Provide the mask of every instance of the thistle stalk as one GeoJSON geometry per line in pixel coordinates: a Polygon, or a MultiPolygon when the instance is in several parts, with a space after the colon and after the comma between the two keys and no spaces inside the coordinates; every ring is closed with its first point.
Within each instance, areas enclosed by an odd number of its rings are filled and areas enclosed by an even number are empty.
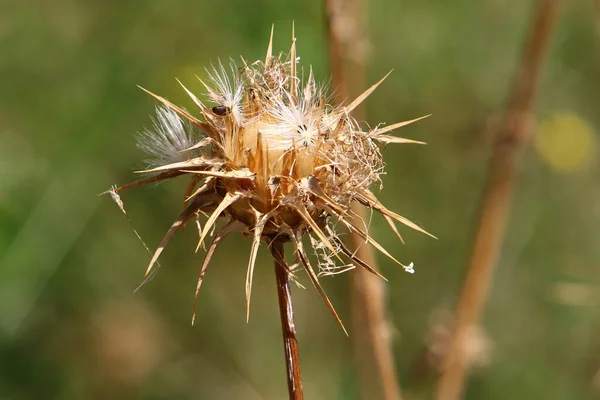
{"type": "Polygon", "coordinates": [[[522,62],[517,74],[513,90],[503,122],[496,134],[488,182],[482,198],[480,216],[463,289],[459,299],[455,319],[455,331],[445,363],[445,368],[437,389],[437,400],[457,400],[461,398],[469,368],[465,346],[469,332],[479,321],[489,289],[504,237],[506,224],[518,171],[518,162],[521,151],[527,143],[531,129],[531,117],[541,69],[547,52],[550,37],[558,12],[558,0],[538,0],[528,41],[525,47],[522,62]]]}
{"type": "Polygon", "coordinates": [[[293,309],[289,280],[289,271],[285,261],[284,250],[284,244],[280,241],[276,240],[271,245],[271,253],[274,260],[274,264],[281,321],[287,374],[287,381],[290,400],[299,400],[303,399],[303,394],[300,370],[300,366],[293,309]]]}
{"type": "MultiPolygon", "coordinates": [[[[386,300],[385,282],[363,270],[356,270],[351,279],[350,290],[351,306],[353,322],[355,363],[360,384],[361,399],[369,399],[375,397],[387,400],[401,400],[401,389],[396,377],[396,370],[389,331],[390,323],[388,319],[389,313],[386,300]]],[[[351,93],[358,92],[365,82],[366,50],[357,47],[366,45],[364,16],[367,0],[326,0],[326,23],[328,36],[330,69],[338,103],[342,101],[351,93]],[[340,25],[345,16],[353,21],[355,36],[344,44],[339,31],[340,25]],[[348,78],[344,65],[345,53],[354,54],[351,80],[348,78]],[[355,47],[345,52],[344,47],[355,47]]],[[[358,258],[362,259],[374,269],[378,270],[377,262],[372,247],[365,245],[364,240],[355,233],[350,232],[352,244],[358,258]]],[[[356,216],[356,223],[368,219],[367,210],[355,201],[350,207],[356,216]]],[[[355,110],[354,115],[357,119],[363,119],[365,109],[361,106],[355,110]]]]}
{"type": "Polygon", "coordinates": [[[386,208],[369,189],[384,172],[382,149],[390,143],[422,143],[388,134],[394,130],[417,121],[424,117],[372,129],[361,125],[351,114],[383,81],[385,77],[371,86],[351,102],[330,104],[324,87],[316,82],[311,67],[305,70],[309,76],[301,77],[294,29],[288,55],[273,52],[273,29],[264,60],[246,61],[243,57],[241,67],[232,61],[228,69],[221,64],[207,71],[208,81],[199,80],[206,92],[201,99],[180,83],[197,108],[189,112],[161,96],[146,90],[159,104],[153,129],[139,135],[139,147],[153,157],[148,168],[137,172],[147,177],[107,191],[124,211],[118,192],[123,190],[177,178],[187,178],[189,182],[183,195],[184,206],[154,252],[146,270],[144,282],[157,272],[160,256],[176,233],[188,223],[197,222],[199,240],[196,249],[207,248],[197,281],[195,296],[196,301],[212,257],[223,240],[232,233],[241,233],[252,238],[246,276],[246,317],[249,318],[253,278],[261,242],[269,246],[274,257],[290,392],[290,399],[302,399],[302,392],[297,345],[289,285],[289,281],[302,268],[331,313],[346,333],[344,325],[320,283],[319,275],[334,275],[357,266],[382,279],[381,274],[345,246],[336,232],[336,226],[344,226],[365,243],[369,243],[405,269],[411,269],[396,259],[371,236],[362,221],[355,220],[351,205],[357,202],[383,215],[396,232],[393,220],[428,235],[426,231],[404,217],[386,208]],[[283,243],[292,243],[297,263],[292,267],[286,267],[283,243]],[[313,268],[309,254],[316,254],[317,268],[313,268]],[[309,252],[302,243],[305,238],[310,239],[309,252]],[[207,247],[204,242],[213,237],[207,247]]]}

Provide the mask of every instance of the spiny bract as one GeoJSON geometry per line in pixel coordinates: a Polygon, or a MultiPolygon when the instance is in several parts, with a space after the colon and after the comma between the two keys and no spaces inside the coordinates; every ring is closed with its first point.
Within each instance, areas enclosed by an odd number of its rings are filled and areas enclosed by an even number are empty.
{"type": "Polygon", "coordinates": [[[146,132],[139,136],[139,147],[155,157],[151,169],[140,171],[150,177],[110,190],[117,200],[117,191],[184,175],[191,177],[184,199],[184,209],[168,231],[153,256],[146,272],[146,277],[152,271],[160,254],[174,233],[192,218],[208,214],[208,219],[200,231],[199,249],[221,216],[228,220],[214,235],[201,269],[196,292],[196,299],[208,264],[217,246],[225,236],[234,231],[246,232],[253,238],[246,280],[247,310],[249,307],[253,272],[260,241],[269,244],[276,240],[294,243],[297,265],[302,265],[335,317],[341,322],[318,281],[318,275],[310,264],[301,239],[308,235],[319,258],[322,273],[332,274],[355,264],[378,275],[376,271],[355,256],[338,237],[333,225],[340,224],[397,262],[401,264],[370,236],[363,224],[357,224],[350,207],[352,202],[356,201],[382,214],[397,235],[394,220],[425,233],[420,227],[384,207],[368,188],[379,179],[384,169],[379,146],[391,143],[422,143],[385,134],[419,119],[407,121],[384,127],[364,131],[350,114],[380,84],[383,79],[347,105],[328,105],[323,88],[316,85],[311,69],[304,83],[297,75],[298,62],[294,36],[288,58],[272,54],[272,33],[265,60],[248,64],[245,60],[239,69],[232,62],[230,73],[221,65],[210,73],[210,84],[202,83],[207,90],[208,100],[216,105],[211,108],[184,87],[198,109],[201,119],[159,96],[148,92],[162,104],[157,108],[158,119],[154,121],[155,132],[146,132]],[[351,264],[340,265],[332,259],[341,260],[343,254],[351,264]]]}

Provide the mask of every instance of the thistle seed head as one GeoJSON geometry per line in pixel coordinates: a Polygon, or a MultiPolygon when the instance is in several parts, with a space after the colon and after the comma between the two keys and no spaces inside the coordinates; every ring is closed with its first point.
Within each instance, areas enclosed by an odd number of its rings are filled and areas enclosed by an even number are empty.
{"type": "Polygon", "coordinates": [[[147,131],[139,137],[139,147],[154,157],[151,168],[140,172],[149,177],[112,190],[113,194],[124,189],[185,175],[191,179],[184,196],[184,209],[169,230],[153,256],[146,274],[151,272],[161,252],[176,231],[193,218],[207,214],[208,219],[200,229],[199,248],[220,218],[227,222],[214,233],[200,275],[196,297],[209,261],[216,247],[227,234],[239,230],[250,235],[252,239],[246,286],[248,308],[256,255],[261,242],[271,243],[275,240],[294,243],[297,264],[303,267],[336,317],[335,311],[319,285],[317,276],[303,247],[302,238],[308,235],[320,262],[322,274],[332,274],[358,266],[380,275],[350,251],[338,237],[334,226],[341,225],[375,247],[396,262],[400,263],[370,236],[364,224],[357,224],[349,206],[354,200],[382,214],[396,233],[395,221],[425,233],[421,228],[383,206],[369,189],[372,184],[379,181],[384,169],[380,147],[390,143],[422,143],[386,135],[390,131],[418,120],[407,121],[389,126],[363,130],[350,113],[373,92],[383,79],[348,104],[328,104],[324,89],[316,83],[311,68],[306,80],[299,79],[295,37],[288,56],[272,55],[272,34],[265,60],[248,63],[244,59],[239,67],[232,62],[227,70],[221,63],[209,73],[209,83],[201,81],[207,92],[203,101],[183,86],[197,107],[197,112],[191,113],[148,91],[160,103],[153,131],[147,131]]]}

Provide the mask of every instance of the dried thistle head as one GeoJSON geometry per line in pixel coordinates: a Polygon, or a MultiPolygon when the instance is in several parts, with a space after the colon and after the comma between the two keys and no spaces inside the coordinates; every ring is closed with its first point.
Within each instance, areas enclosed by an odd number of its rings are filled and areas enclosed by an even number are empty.
{"type": "MultiPolygon", "coordinates": [[[[152,272],[159,256],[174,233],[192,219],[204,215],[209,216],[203,227],[198,223],[200,237],[197,250],[214,230],[218,219],[223,218],[227,222],[214,234],[202,267],[196,291],[196,299],[206,269],[217,246],[225,236],[236,231],[244,232],[253,237],[248,267],[246,286],[247,306],[249,310],[253,271],[258,249],[263,240],[268,246],[275,240],[293,243],[298,265],[302,265],[337,320],[341,322],[318,282],[318,274],[311,265],[303,244],[303,238],[309,235],[323,273],[334,274],[355,265],[380,274],[355,256],[338,237],[335,226],[342,225],[393,260],[402,265],[370,236],[364,224],[357,224],[349,206],[354,200],[382,214],[397,235],[394,220],[426,234],[420,227],[383,206],[368,188],[380,179],[384,167],[380,147],[390,143],[422,143],[386,135],[391,131],[422,118],[364,131],[350,113],[373,92],[383,79],[347,105],[329,105],[324,89],[316,83],[311,69],[305,82],[298,77],[298,63],[294,37],[288,58],[272,54],[272,33],[265,60],[248,63],[244,59],[240,68],[232,63],[229,72],[222,64],[209,73],[211,83],[202,82],[207,92],[207,99],[202,100],[183,87],[198,108],[199,118],[155,94],[147,92],[160,102],[153,130],[139,135],[139,147],[154,156],[151,168],[140,172],[149,177],[111,190],[112,195],[118,200],[117,191],[185,175],[191,178],[184,197],[184,209],[168,231],[151,259],[145,276],[152,272]]],[[[412,263],[404,268],[411,272],[412,263]]]]}

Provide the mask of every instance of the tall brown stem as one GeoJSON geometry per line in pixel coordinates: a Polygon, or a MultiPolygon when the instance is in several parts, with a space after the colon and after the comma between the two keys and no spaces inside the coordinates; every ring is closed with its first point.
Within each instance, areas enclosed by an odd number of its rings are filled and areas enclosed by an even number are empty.
{"type": "MultiPolygon", "coordinates": [[[[385,286],[381,279],[362,269],[353,271],[350,291],[353,321],[353,333],[355,357],[362,399],[370,399],[401,400],[401,391],[397,381],[389,331],[390,326],[386,304],[385,286]]],[[[329,46],[329,59],[336,99],[338,105],[350,96],[358,94],[364,89],[367,42],[365,31],[366,0],[326,0],[327,27],[329,46]],[[352,21],[344,26],[340,21],[352,21]],[[349,60],[349,53],[354,56],[349,60]],[[345,65],[344,59],[350,61],[345,65]]],[[[366,245],[362,239],[351,233],[352,242],[357,251],[357,256],[377,270],[377,263],[371,247],[366,245]]],[[[351,209],[358,218],[369,220],[365,208],[354,202],[351,209]]],[[[364,110],[360,107],[354,113],[354,117],[360,119],[364,118],[364,110]]]]}
{"type": "Polygon", "coordinates": [[[284,253],[283,243],[276,240],[271,244],[271,253],[274,259],[274,265],[277,285],[277,289],[283,337],[289,395],[290,400],[302,400],[303,396],[298,348],[291,295],[289,280],[289,272],[286,263],[284,253]]]}
{"type": "Polygon", "coordinates": [[[519,155],[529,139],[531,116],[541,70],[551,34],[558,12],[558,0],[538,0],[535,14],[533,18],[529,37],[515,81],[513,89],[503,122],[496,134],[487,186],[483,195],[478,226],[475,237],[463,289],[459,299],[455,319],[455,331],[437,391],[437,400],[456,400],[461,397],[469,369],[469,364],[465,350],[470,330],[480,319],[502,243],[514,187],[517,175],[519,155]]]}

